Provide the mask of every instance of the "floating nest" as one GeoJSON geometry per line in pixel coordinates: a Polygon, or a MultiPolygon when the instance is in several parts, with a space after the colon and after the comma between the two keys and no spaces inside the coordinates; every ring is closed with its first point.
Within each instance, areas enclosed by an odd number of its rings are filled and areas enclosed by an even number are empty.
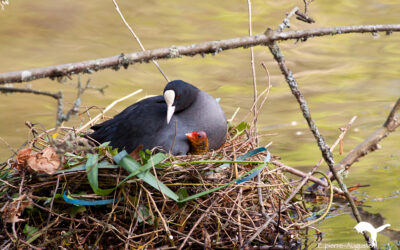
{"type": "MultiPolygon", "coordinates": [[[[253,248],[273,246],[279,248],[300,248],[301,231],[298,226],[306,212],[299,201],[291,203],[283,211],[279,211],[281,204],[293,192],[294,186],[279,169],[266,165],[259,174],[260,183],[256,177],[242,183],[232,181],[250,172],[265,161],[266,151],[254,155],[246,159],[247,163],[227,163],[223,161],[233,161],[256,148],[254,139],[249,135],[247,127],[242,125],[229,129],[227,141],[219,150],[202,155],[174,156],[162,154],[165,159],[148,170],[127,178],[132,173],[117,165],[114,160],[117,152],[106,145],[95,146],[69,128],[60,128],[50,133],[37,134],[25,149],[20,151],[16,157],[8,160],[8,166],[3,166],[1,171],[0,196],[3,230],[0,236],[1,248],[55,248],[59,247],[75,249],[100,248],[149,248],[195,248],[230,249],[246,246],[253,248]],[[173,200],[164,192],[162,187],[156,188],[144,180],[145,173],[149,173],[178,196],[178,201],[173,200]],[[99,166],[95,174],[90,174],[93,169],[88,169],[88,160],[99,166]],[[94,205],[98,201],[110,204],[102,205],[94,205]],[[193,197],[185,202],[179,202],[189,197],[193,197]],[[92,204],[85,205],[81,202],[88,202],[92,204]]],[[[139,162],[141,166],[151,161],[155,155],[148,152],[141,152],[139,162]]]]}

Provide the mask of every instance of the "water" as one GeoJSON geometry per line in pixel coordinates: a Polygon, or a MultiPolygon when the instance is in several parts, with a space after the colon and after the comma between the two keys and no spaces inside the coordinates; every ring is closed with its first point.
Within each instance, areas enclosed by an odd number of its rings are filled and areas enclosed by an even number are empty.
{"type": "MultiPolygon", "coordinates": [[[[310,39],[305,43],[290,41],[279,43],[289,66],[295,75],[311,109],[312,114],[321,132],[331,145],[339,133],[338,128],[343,126],[356,114],[358,118],[344,141],[344,153],[348,151],[381,126],[400,92],[400,34],[387,35],[380,33],[377,37],[370,34],[354,34],[310,39]]],[[[0,14],[0,71],[5,72],[92,59],[137,51],[139,47],[123,24],[115,10],[112,1],[86,1],[74,2],[63,0],[20,1],[14,0],[0,14]]],[[[120,8],[147,49],[169,47],[237,37],[247,35],[247,1],[120,1],[120,8]]],[[[321,155],[292,95],[266,47],[255,47],[257,81],[260,93],[267,84],[265,71],[258,65],[264,60],[271,74],[272,86],[270,96],[259,117],[259,131],[266,135],[262,141],[263,145],[273,140],[271,151],[280,156],[286,164],[305,170],[318,161],[321,155]]],[[[222,97],[221,104],[229,118],[237,107],[242,107],[237,120],[246,116],[252,102],[252,84],[249,49],[236,49],[213,56],[158,61],[170,79],[182,79],[192,83],[216,97],[222,97]]],[[[392,134],[381,143],[382,149],[367,156],[353,166],[349,176],[345,181],[349,186],[358,183],[371,185],[360,190],[360,197],[365,198],[364,211],[369,215],[378,213],[385,218],[383,223],[391,223],[391,230],[400,230],[400,218],[398,214],[400,186],[399,163],[400,136],[398,132],[392,134]]],[[[292,29],[302,29],[347,25],[378,24],[398,23],[400,7],[398,0],[359,0],[349,1],[340,0],[336,1],[315,1],[310,6],[311,15],[318,23],[311,25],[292,20],[292,29]]],[[[151,94],[160,94],[166,82],[153,64],[137,64],[121,71],[105,70],[89,76],[83,75],[82,82],[90,78],[93,86],[109,85],[104,96],[94,91],[87,91],[83,97],[83,107],[92,106],[104,107],[116,99],[140,88],[144,90],[140,95],[116,106],[109,114],[111,116],[139,98],[151,94]]],[[[22,94],[0,95],[0,136],[14,148],[18,148],[27,138],[28,131],[24,124],[27,120],[49,128],[55,125],[56,101],[45,97],[22,94]]],[[[323,244],[364,244],[363,238],[352,229],[356,225],[347,208],[342,213],[326,220],[317,227],[324,232],[323,244]]],[[[277,27],[286,13],[302,1],[253,1],[253,34],[262,33],[269,27],[277,27]]],[[[46,79],[15,86],[31,85],[36,89],[51,91],[64,90],[66,105],[72,105],[77,91],[72,87],[77,83],[75,76],[72,80],[62,84],[46,79]]],[[[396,233],[386,233],[378,235],[378,243],[382,246],[400,239],[396,233]]],[[[0,161],[5,160],[10,154],[9,148],[0,142],[0,161]]],[[[80,118],[75,118],[66,125],[80,125],[80,118]]],[[[343,157],[335,153],[335,160],[339,161],[343,157]]]]}

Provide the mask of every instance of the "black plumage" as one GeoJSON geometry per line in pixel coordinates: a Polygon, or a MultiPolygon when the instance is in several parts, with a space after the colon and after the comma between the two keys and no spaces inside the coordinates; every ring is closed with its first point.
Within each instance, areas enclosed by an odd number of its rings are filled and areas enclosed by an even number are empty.
{"type": "Polygon", "coordinates": [[[185,135],[194,131],[205,131],[208,137],[210,149],[216,149],[222,145],[226,138],[227,127],[225,115],[220,106],[212,96],[190,84],[180,80],[176,80],[168,83],[164,90],[164,96],[157,96],[144,99],[128,107],[113,118],[102,123],[92,126],[94,132],[88,136],[99,142],[111,141],[110,145],[120,150],[124,149],[129,153],[141,145],[146,149],[152,149],[157,146],[161,151],[171,152],[175,155],[183,155],[188,153],[190,148],[189,142],[185,135]],[[168,106],[166,99],[171,93],[173,97],[168,106]],[[168,108],[171,116],[169,123],[167,119],[168,108]],[[176,124],[176,138],[175,135],[175,122],[176,124]]]}

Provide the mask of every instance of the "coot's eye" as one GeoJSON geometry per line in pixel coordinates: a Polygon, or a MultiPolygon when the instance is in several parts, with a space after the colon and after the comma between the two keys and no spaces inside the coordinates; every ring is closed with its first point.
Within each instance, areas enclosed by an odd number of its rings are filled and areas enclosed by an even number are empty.
{"type": "Polygon", "coordinates": [[[180,99],[181,95],[182,94],[178,94],[176,97],[176,99],[180,99]]]}

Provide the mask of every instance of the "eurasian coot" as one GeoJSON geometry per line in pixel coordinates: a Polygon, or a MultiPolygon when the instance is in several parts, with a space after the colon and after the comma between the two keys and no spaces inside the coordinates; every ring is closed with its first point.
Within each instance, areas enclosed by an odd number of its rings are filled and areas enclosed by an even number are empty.
{"type": "Polygon", "coordinates": [[[167,152],[171,151],[175,155],[184,155],[188,153],[190,149],[189,141],[185,135],[194,131],[204,131],[208,137],[209,145],[209,149],[216,149],[222,145],[226,139],[227,127],[225,115],[220,106],[215,99],[205,92],[188,83],[181,80],[176,80],[168,83],[165,88],[162,96],[157,96],[144,99],[128,107],[113,118],[102,123],[92,126],[94,132],[88,136],[99,142],[111,141],[110,145],[120,150],[124,149],[129,153],[142,145],[144,149],[152,149],[155,147],[167,152]]]}

